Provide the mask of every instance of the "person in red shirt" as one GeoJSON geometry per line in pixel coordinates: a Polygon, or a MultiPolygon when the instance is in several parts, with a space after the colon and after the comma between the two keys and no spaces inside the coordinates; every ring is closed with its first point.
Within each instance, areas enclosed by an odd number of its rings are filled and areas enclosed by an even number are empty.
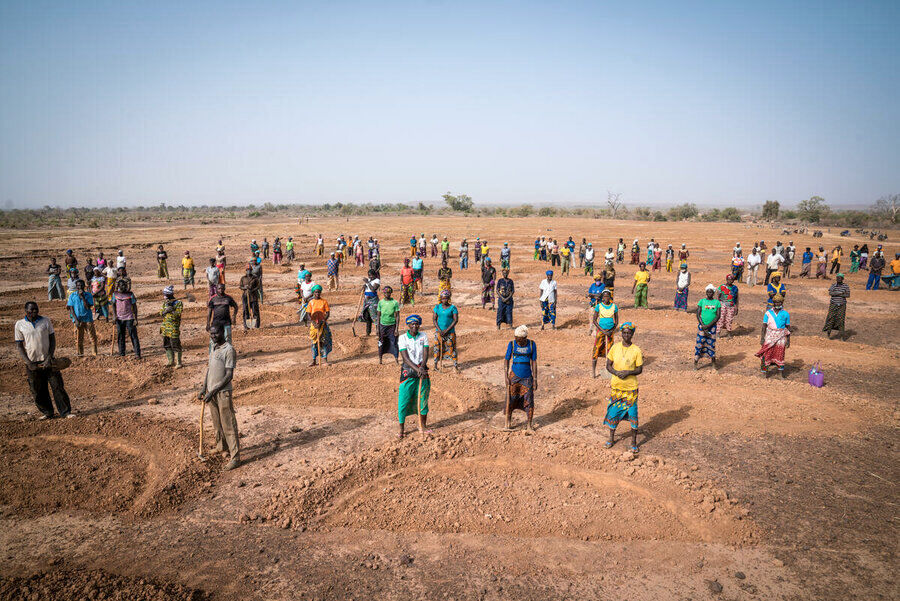
{"type": "Polygon", "coordinates": [[[414,276],[414,271],[410,264],[409,258],[404,258],[404,266],[401,270],[401,306],[407,304],[414,304],[415,285],[414,276]]]}

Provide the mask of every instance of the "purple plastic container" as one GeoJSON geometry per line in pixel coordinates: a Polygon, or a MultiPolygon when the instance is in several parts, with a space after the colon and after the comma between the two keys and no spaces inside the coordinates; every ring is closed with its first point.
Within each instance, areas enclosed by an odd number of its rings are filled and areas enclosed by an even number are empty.
{"type": "Polygon", "coordinates": [[[818,361],[809,371],[808,382],[810,385],[815,387],[820,388],[824,386],[824,373],[820,369],[818,361]]]}

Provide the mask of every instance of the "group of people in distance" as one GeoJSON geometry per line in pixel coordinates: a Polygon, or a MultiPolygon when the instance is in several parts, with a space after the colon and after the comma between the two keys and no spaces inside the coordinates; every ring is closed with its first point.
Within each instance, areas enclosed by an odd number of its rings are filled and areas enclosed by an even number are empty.
{"type": "MultiPolygon", "coordinates": [[[[417,415],[419,431],[428,434],[429,361],[435,370],[449,360],[457,374],[460,370],[456,330],[461,315],[454,303],[449,238],[412,236],[398,276],[399,298],[395,298],[393,286],[382,284],[381,248],[377,238],[339,235],[327,259],[323,234],[317,235],[312,257],[322,259],[329,290],[339,289],[339,270],[354,256],[358,268],[368,268],[353,323],[364,323],[366,335],[376,334],[379,365],[386,353],[393,356],[401,371],[398,393],[399,436],[403,437],[406,417],[417,415]],[[416,294],[424,294],[424,261],[429,256],[441,262],[436,274],[438,301],[431,310],[432,339],[423,331],[423,316],[414,313],[401,319],[402,308],[415,306],[416,294]]],[[[632,451],[637,451],[637,377],[642,373],[643,355],[633,341],[637,327],[633,322],[621,323],[615,297],[616,266],[625,263],[627,247],[622,237],[603,254],[603,268],[596,271],[594,246],[584,238],[579,246],[570,235],[562,244],[542,236],[535,239],[533,260],[551,264],[537,287],[541,328],[555,328],[559,287],[552,266],[569,275],[577,253],[579,268],[593,280],[587,291],[593,347],[592,376],[597,377],[597,363],[602,359],[611,378],[611,391],[604,423],[609,429],[608,447],[613,444],[615,429],[622,420],[630,421],[632,451]]],[[[766,300],[757,354],[766,377],[773,367],[784,377],[785,355],[793,328],[785,303],[790,267],[798,257],[803,267],[795,277],[809,277],[813,254],[809,247],[799,258],[793,242],[768,249],[764,241],[754,243],[745,261],[740,242],[734,246],[728,271],[721,284],[708,284],[696,305],[697,330],[694,357],[695,368],[707,357],[715,368],[717,336],[730,336],[742,302],[738,283],[757,286],[759,267],[765,265],[766,300]]],[[[137,330],[138,306],[122,249],[110,261],[101,252],[81,269],[71,248],[61,266],[54,257],[47,268],[49,300],[64,300],[74,328],[77,354],[82,357],[85,337],[91,337],[93,354],[98,354],[95,319],[113,319],[119,355],[124,355],[129,337],[137,360],[142,356],[137,330]],[[64,289],[61,274],[68,276],[64,289]]],[[[231,383],[237,355],[232,344],[232,327],[237,323],[238,303],[226,293],[226,252],[220,239],[205,271],[208,286],[206,330],[210,333],[209,367],[199,396],[210,405],[220,450],[230,457],[229,467],[240,464],[237,426],[231,399],[231,383]]],[[[510,428],[513,410],[524,410],[528,429],[533,428],[534,396],[537,389],[537,346],[526,325],[514,325],[515,284],[510,277],[512,253],[508,242],[499,251],[501,275],[498,279],[488,241],[476,236],[474,262],[481,267],[481,307],[496,311],[496,329],[506,323],[515,332],[503,358],[506,387],[505,427],[510,428]]],[[[55,362],[56,344],[52,323],[40,315],[36,302],[28,301],[24,318],[15,324],[15,342],[27,367],[30,389],[43,418],[53,417],[50,391],[60,416],[73,416],[60,371],[63,361],[55,362]]],[[[677,250],[650,239],[643,257],[637,237],[630,247],[630,263],[638,266],[630,286],[635,308],[648,308],[648,292],[653,272],[674,273],[674,310],[688,311],[692,275],[688,265],[691,254],[685,243],[677,250]]],[[[312,272],[300,263],[296,288],[300,323],[309,327],[312,366],[326,364],[333,347],[331,308],[312,272]]],[[[265,237],[261,246],[253,239],[240,283],[243,328],[259,328],[263,297],[262,261],[269,256],[270,245],[265,237]]],[[[838,245],[828,256],[820,246],[818,277],[835,279],[828,289],[830,301],[823,332],[844,335],[847,300],[851,293],[841,269],[842,249],[838,245]],[[823,256],[832,269],[822,268],[823,256]]],[[[181,322],[184,306],[171,284],[162,289],[162,305],[153,311],[161,318],[160,333],[168,367],[182,368],[181,322]]],[[[878,290],[877,280],[884,279],[893,290],[900,276],[900,252],[890,264],[891,277],[882,277],[886,262],[881,244],[870,254],[865,244],[850,251],[851,273],[869,269],[869,288],[878,290]]],[[[195,262],[185,250],[181,263],[184,288],[195,285],[195,262]]],[[[162,243],[156,249],[157,277],[168,280],[167,253],[162,243]]],[[[459,244],[459,269],[469,269],[469,244],[465,238],[459,244]]],[[[272,264],[283,264],[281,237],[274,238],[272,264]]],[[[293,237],[287,237],[287,262],[295,259],[293,237]]]]}

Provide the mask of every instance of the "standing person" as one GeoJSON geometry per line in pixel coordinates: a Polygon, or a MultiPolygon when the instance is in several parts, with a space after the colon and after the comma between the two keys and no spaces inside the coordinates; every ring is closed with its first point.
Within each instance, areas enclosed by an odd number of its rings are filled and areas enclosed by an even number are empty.
{"type": "Polygon", "coordinates": [[[263,304],[263,277],[262,258],[260,255],[259,250],[249,263],[251,269],[251,273],[257,280],[259,285],[258,290],[259,303],[263,304]]]}
{"type": "Polygon", "coordinates": [[[551,267],[560,265],[559,246],[557,240],[553,239],[549,246],[551,262],[551,267]]]}
{"type": "Polygon", "coordinates": [[[624,263],[625,250],[625,246],[624,239],[620,237],[617,244],[616,253],[616,263],[624,263]]]}
{"type": "Polygon", "coordinates": [[[117,289],[120,283],[124,283],[128,292],[131,292],[132,284],[131,278],[127,275],[125,267],[121,267],[116,270],[117,272],[115,281],[117,289]]]}
{"type": "Polygon", "coordinates": [[[671,273],[673,270],[673,268],[675,253],[671,244],[668,244],[665,252],[666,268],[666,272],[671,273]]]}
{"type": "Polygon", "coordinates": [[[570,266],[572,262],[572,251],[567,242],[566,245],[562,248],[561,253],[561,265],[562,273],[567,276],[570,275],[570,266]]]}
{"type": "Polygon", "coordinates": [[[690,255],[689,251],[686,247],[686,243],[682,243],[678,254],[678,258],[681,263],[686,263],[690,255]]]}
{"type": "Polygon", "coordinates": [[[41,420],[54,417],[54,409],[51,399],[50,391],[52,390],[53,402],[60,417],[74,417],[61,373],[54,365],[54,356],[56,348],[55,332],[50,319],[40,315],[37,303],[29,300],[25,305],[25,317],[14,324],[14,337],[16,349],[25,364],[29,387],[34,401],[42,415],[41,420]]]}
{"type": "Polygon", "coordinates": [[[513,280],[509,278],[510,270],[507,268],[502,270],[502,277],[498,280],[496,285],[497,303],[497,315],[496,319],[497,329],[499,330],[502,323],[508,323],[512,329],[513,325],[513,320],[514,296],[515,288],[513,280]]]}
{"type": "Polygon", "coordinates": [[[136,358],[141,360],[141,351],[137,328],[138,322],[137,315],[138,309],[136,297],[128,288],[126,282],[118,282],[116,291],[113,295],[112,301],[116,327],[119,356],[125,356],[126,340],[126,332],[130,339],[136,358]]]}
{"type": "Polygon", "coordinates": [[[106,322],[109,323],[109,306],[110,302],[106,292],[106,279],[99,267],[95,267],[94,272],[94,276],[91,280],[91,293],[94,299],[95,314],[97,319],[104,317],[106,322]]]}
{"type": "Polygon", "coordinates": [[[895,259],[890,262],[890,277],[886,277],[882,278],[892,291],[900,289],[900,252],[895,253],[895,259]]]}
{"type": "Polygon", "coordinates": [[[326,264],[326,268],[329,290],[339,290],[339,273],[340,265],[335,252],[332,252],[326,264]]]}
{"type": "Polygon", "coordinates": [[[323,234],[319,233],[316,240],[315,251],[314,251],[317,256],[323,256],[324,252],[324,241],[323,234]]]}
{"type": "Polygon", "coordinates": [[[428,399],[430,391],[430,379],[428,373],[429,348],[427,335],[419,331],[422,321],[421,317],[417,315],[410,315],[406,320],[408,331],[400,337],[399,348],[402,359],[400,382],[398,389],[398,409],[399,429],[398,438],[403,438],[406,417],[410,415],[418,415],[418,430],[424,435],[432,433],[426,428],[428,409],[428,399]]]}
{"type": "Polygon", "coordinates": [[[557,283],[553,278],[553,270],[547,270],[545,279],[541,281],[539,288],[540,292],[539,300],[542,313],[542,319],[541,330],[544,330],[546,324],[550,322],[552,329],[555,330],[557,297],[557,283]]]}
{"type": "Polygon", "coordinates": [[[642,262],[639,265],[639,269],[635,274],[631,292],[634,296],[634,304],[635,308],[649,308],[648,299],[648,294],[649,282],[651,278],[650,272],[646,269],[646,263],[642,262]]]}
{"type": "Polygon", "coordinates": [[[841,260],[843,255],[842,247],[838,245],[833,248],[831,258],[831,267],[828,274],[833,274],[840,271],[841,264],[841,260]]]}
{"type": "Polygon", "coordinates": [[[420,235],[418,247],[419,248],[418,253],[419,257],[423,258],[427,256],[427,242],[426,237],[424,232],[420,235]]]}
{"type": "Polygon", "coordinates": [[[604,264],[606,265],[613,264],[615,260],[615,254],[612,247],[608,247],[608,251],[604,254],[604,264]]]}
{"type": "Polygon", "coordinates": [[[399,353],[397,338],[399,333],[399,325],[398,321],[400,310],[400,303],[392,298],[392,286],[386,285],[383,289],[384,298],[378,301],[376,311],[377,316],[378,354],[379,364],[382,364],[383,354],[391,353],[397,362],[399,353]]]}
{"type": "Polygon", "coordinates": [[[766,259],[766,271],[765,284],[768,285],[772,274],[780,271],[780,267],[784,262],[784,258],[778,253],[776,248],[773,247],[766,259]]]}
{"type": "Polygon", "coordinates": [[[213,327],[216,326],[221,329],[226,340],[230,343],[232,342],[232,330],[233,326],[236,322],[238,308],[237,304],[233,298],[225,292],[226,288],[225,284],[217,284],[216,293],[208,302],[208,313],[206,323],[206,329],[209,333],[213,327]]]}
{"type": "Polygon", "coordinates": [[[767,307],[773,307],[773,300],[775,296],[780,295],[783,300],[786,296],[786,287],[782,282],[782,276],[781,272],[774,272],[768,285],[767,286],[767,307]]]}
{"type": "Polygon", "coordinates": [[[183,368],[182,355],[182,348],[180,338],[180,328],[183,309],[183,303],[175,298],[174,287],[170,285],[164,288],[163,292],[164,300],[159,313],[162,317],[160,332],[163,338],[163,346],[167,359],[166,367],[174,366],[178,369],[183,368]]]}
{"type": "Polygon", "coordinates": [[[321,364],[328,365],[327,357],[331,353],[333,344],[331,331],[328,322],[330,315],[330,307],[327,301],[321,297],[323,288],[319,285],[314,285],[312,289],[313,297],[309,302],[307,310],[311,320],[309,333],[311,341],[312,360],[309,366],[316,366],[317,358],[321,355],[321,364]]]}
{"type": "Polygon", "coordinates": [[[94,304],[94,300],[90,291],[86,290],[84,281],[79,278],[76,282],[76,289],[69,293],[67,304],[68,313],[74,325],[77,349],[77,355],[81,358],[84,354],[84,337],[86,331],[90,336],[93,347],[92,354],[96,357],[98,353],[98,341],[94,323],[92,308],[94,304]]]}
{"type": "Polygon", "coordinates": [[[825,279],[829,279],[827,275],[827,264],[828,256],[823,246],[820,246],[818,252],[817,257],[818,267],[817,265],[816,279],[822,278],[825,279]]]}
{"type": "Polygon", "coordinates": [[[653,270],[657,271],[661,270],[661,266],[662,252],[659,243],[655,243],[653,251],[653,270]]]}
{"type": "Polygon", "coordinates": [[[116,269],[125,268],[127,265],[127,261],[124,255],[124,251],[118,249],[116,259],[116,269]]]}
{"type": "MultiPolygon", "coordinates": [[[[595,274],[593,280],[594,280],[587,291],[587,296],[589,299],[589,312],[592,311],[601,300],[601,295],[605,289],[605,285],[602,281],[602,276],[599,274],[595,274]]],[[[595,330],[593,322],[591,318],[591,323],[590,334],[593,335],[595,330]]]]}
{"type": "Polygon", "coordinates": [[[786,348],[790,347],[790,336],[792,328],[789,313],[783,309],[783,297],[777,295],[773,300],[773,305],[766,310],[760,338],[761,349],[755,355],[761,358],[761,370],[768,379],[770,365],[776,365],[782,378],[786,377],[784,370],[786,348]]]}
{"type": "Polygon", "coordinates": [[[854,245],[853,248],[849,254],[851,263],[850,268],[850,273],[855,273],[859,271],[860,263],[860,256],[859,245],[854,245]]]}
{"type": "Polygon", "coordinates": [[[698,329],[695,350],[694,368],[699,369],[699,361],[704,354],[709,357],[714,368],[718,368],[716,361],[716,344],[717,324],[721,315],[721,302],[714,298],[716,290],[714,284],[708,284],[705,290],[706,296],[698,302],[698,309],[697,313],[698,329]]]}
{"type": "Polygon", "coordinates": [[[588,244],[585,237],[579,245],[579,251],[578,255],[579,259],[579,269],[583,269],[585,256],[588,244]]]}
{"type": "Polygon", "coordinates": [[[782,253],[784,260],[782,271],[784,279],[786,280],[790,278],[791,267],[794,262],[795,252],[795,248],[791,242],[790,246],[783,248],[782,253]]]}
{"type": "Polygon", "coordinates": [[[490,257],[485,257],[482,263],[481,279],[482,281],[482,308],[484,309],[487,303],[491,303],[491,310],[495,309],[494,289],[496,277],[496,269],[492,266],[490,257]]]}
{"type": "MultiPolygon", "coordinates": [[[[270,250],[270,244],[265,236],[262,245],[262,258],[267,259],[269,258],[270,250]]],[[[258,249],[251,249],[251,254],[255,254],[258,249]]]]}
{"type": "Polygon", "coordinates": [[[844,283],[844,275],[838,272],[834,283],[830,286],[828,291],[830,298],[830,303],[823,330],[830,339],[832,330],[838,330],[842,340],[845,336],[845,318],[846,314],[847,300],[850,296],[850,287],[844,283]]]}
{"type": "Polygon", "coordinates": [[[438,237],[436,233],[434,233],[430,241],[431,257],[436,257],[438,252],[438,247],[439,241],[438,237]]]}
{"type": "Polygon", "coordinates": [[[511,430],[511,424],[512,412],[517,409],[524,411],[527,417],[527,431],[533,431],[534,395],[537,388],[537,352],[536,343],[528,338],[528,327],[520,324],[514,331],[514,340],[508,343],[504,361],[504,371],[507,390],[507,401],[505,409],[505,431],[511,430]]]}
{"type": "Polygon", "coordinates": [[[540,236],[540,246],[539,250],[540,250],[539,256],[541,261],[548,261],[547,249],[548,243],[545,236],[540,236]]]}
{"type": "Polygon", "coordinates": [[[869,251],[867,243],[864,243],[860,248],[860,269],[867,269],[869,253],[869,251]]]}
{"type": "Polygon", "coordinates": [[[409,240],[410,250],[410,257],[415,257],[417,253],[417,237],[413,234],[409,240]]]}
{"type": "Polygon", "coordinates": [[[437,346],[437,350],[434,355],[434,365],[436,370],[442,358],[449,356],[452,360],[455,371],[459,373],[457,341],[455,327],[458,323],[459,315],[457,307],[451,303],[451,293],[448,289],[440,293],[440,302],[433,308],[433,322],[435,329],[435,342],[437,346]]]}
{"type": "Polygon", "coordinates": [[[62,269],[61,265],[57,264],[55,257],[52,257],[46,271],[48,278],[48,301],[57,299],[61,300],[65,298],[65,293],[60,276],[62,269]]]}
{"type": "Polygon", "coordinates": [[[76,287],[76,283],[80,278],[79,274],[78,269],[73,267],[69,270],[66,287],[67,291],[70,292],[74,291],[76,287]]]}
{"type": "Polygon", "coordinates": [[[232,345],[226,338],[222,328],[217,325],[210,329],[210,350],[208,367],[203,385],[198,396],[203,403],[207,403],[216,434],[216,450],[221,453],[228,453],[230,460],[224,469],[231,470],[240,465],[240,446],[237,422],[232,400],[233,388],[232,384],[234,371],[236,364],[236,352],[232,345]]]}
{"type": "Polygon", "coordinates": [[[409,258],[404,258],[404,266],[401,270],[400,274],[401,292],[400,304],[403,305],[410,304],[414,305],[415,287],[414,271],[410,264],[409,258]]]}
{"type": "Polygon", "coordinates": [[[604,285],[604,289],[609,291],[612,299],[614,299],[614,292],[616,273],[613,264],[608,264],[602,273],[602,282],[604,285]]]}
{"type": "Polygon", "coordinates": [[[117,272],[112,261],[109,261],[103,271],[103,273],[106,279],[106,286],[107,296],[112,303],[113,295],[117,288],[116,284],[117,278],[117,272]]]}
{"type": "Polygon", "coordinates": [[[251,252],[251,255],[253,255],[260,250],[260,245],[258,244],[256,239],[252,239],[249,248],[251,252]]]}
{"type": "Polygon", "coordinates": [[[298,300],[300,304],[300,308],[298,311],[300,323],[308,323],[308,314],[307,309],[308,303],[312,298],[312,287],[317,284],[312,280],[312,273],[306,269],[298,273],[298,278],[302,273],[302,281],[298,282],[298,288],[294,288],[298,295],[298,300]]]}
{"type": "Polygon", "coordinates": [[[885,260],[883,255],[884,254],[876,251],[872,256],[869,267],[869,275],[866,286],[866,290],[878,290],[880,285],[881,277],[883,271],[885,267],[885,260]]]}
{"type": "Polygon", "coordinates": [[[182,271],[184,288],[185,290],[189,282],[193,289],[195,286],[195,270],[194,261],[188,250],[184,251],[184,256],[182,260],[182,271]]]}
{"type": "Polygon", "coordinates": [[[287,258],[289,264],[294,260],[295,254],[293,238],[290,235],[286,244],[287,258]]]}
{"type": "Polygon", "coordinates": [[[72,268],[77,268],[78,263],[77,259],[74,254],[72,249],[67,249],[64,261],[67,275],[72,268]]]}
{"type": "Polygon", "coordinates": [[[469,247],[466,239],[463,239],[460,244],[459,250],[460,270],[468,269],[469,251],[469,247]]]}
{"type": "Polygon", "coordinates": [[[255,321],[255,328],[261,328],[261,323],[258,292],[259,282],[253,275],[249,263],[244,276],[240,279],[239,287],[241,291],[242,301],[242,310],[243,330],[247,329],[247,322],[251,319],[255,321]]]}
{"type": "Polygon", "coordinates": [[[424,295],[424,250],[422,255],[416,257],[412,260],[411,264],[414,274],[414,287],[424,295]]]}
{"type": "Polygon", "coordinates": [[[169,275],[167,265],[167,254],[162,244],[159,244],[156,252],[158,265],[157,274],[157,278],[163,278],[168,279],[169,275]]]}
{"type": "Polygon", "coordinates": [[[584,259],[584,274],[589,276],[593,276],[594,272],[594,259],[595,253],[591,243],[588,243],[585,250],[584,259]]]}
{"type": "Polygon", "coordinates": [[[631,264],[635,265],[639,264],[639,253],[640,255],[639,239],[635,238],[631,247],[631,264]]]}
{"type": "Polygon", "coordinates": [[[92,279],[95,266],[92,259],[89,256],[86,261],[86,264],[83,271],[84,275],[83,279],[87,284],[92,279]]]}
{"type": "Polygon", "coordinates": [[[604,423],[609,429],[609,439],[605,444],[605,448],[611,448],[615,441],[614,437],[617,426],[623,419],[629,421],[631,426],[631,452],[637,453],[638,409],[638,387],[637,376],[643,372],[643,356],[640,348],[632,342],[635,328],[632,322],[624,322],[620,329],[622,341],[612,345],[607,355],[606,369],[611,375],[611,393],[604,423]]]}
{"type": "Polygon", "coordinates": [[[490,248],[486,239],[481,242],[481,261],[483,265],[485,259],[489,257],[490,248]]]}
{"type": "Polygon", "coordinates": [[[607,290],[603,290],[599,301],[594,307],[592,315],[592,325],[597,333],[593,347],[592,356],[592,377],[597,378],[596,368],[598,357],[605,359],[614,342],[614,333],[618,326],[619,314],[617,305],[612,302],[612,294],[607,290]]]}
{"type": "Polygon", "coordinates": [[[365,266],[365,254],[362,242],[356,237],[354,240],[354,254],[356,261],[356,267],[361,267],[365,266]]]}
{"type": "Polygon", "coordinates": [[[225,270],[226,264],[225,247],[220,243],[216,251],[216,266],[218,269],[218,276],[219,280],[218,283],[225,284],[225,270]]]}
{"type": "Polygon", "coordinates": [[[509,269],[510,267],[511,250],[510,250],[508,242],[504,242],[503,246],[500,251],[501,269],[509,269]]]}
{"type": "Polygon", "coordinates": [[[215,263],[215,258],[209,258],[209,265],[205,271],[208,287],[208,298],[211,299],[216,295],[217,286],[219,285],[219,269],[215,263]]]}
{"type": "Polygon", "coordinates": [[[731,274],[727,274],[725,279],[725,283],[718,288],[718,299],[721,304],[721,310],[720,317],[717,328],[723,331],[724,337],[731,337],[733,329],[733,319],[738,315],[739,307],[739,292],[738,288],[734,283],[735,279],[731,274]]]}
{"type": "Polygon", "coordinates": [[[652,237],[649,243],[648,242],[647,249],[646,262],[648,269],[652,269],[653,263],[653,256],[656,243],[652,237]]]}
{"type": "Polygon", "coordinates": [[[451,285],[452,273],[452,269],[448,265],[446,259],[442,259],[442,265],[437,274],[439,283],[438,290],[439,294],[445,291],[451,291],[452,283],[451,285]]]}
{"type": "Polygon", "coordinates": [[[282,255],[283,257],[281,242],[280,237],[276,236],[273,242],[273,265],[277,265],[282,263],[282,255]]]}
{"type": "Polygon", "coordinates": [[[812,261],[814,256],[812,252],[810,247],[806,247],[806,249],[802,256],[801,261],[802,262],[801,271],[798,277],[801,278],[809,278],[812,261]]]}
{"type": "Polygon", "coordinates": [[[681,263],[679,271],[676,277],[676,289],[674,303],[674,309],[687,311],[688,306],[689,288],[691,281],[691,274],[688,270],[687,263],[681,263]]]}
{"type": "Polygon", "coordinates": [[[366,324],[366,336],[371,335],[373,324],[378,324],[377,312],[377,308],[379,301],[378,291],[380,287],[380,280],[374,272],[370,270],[367,277],[363,277],[363,285],[362,290],[363,302],[358,320],[366,324]]]}
{"type": "Polygon", "coordinates": [[[762,257],[757,246],[754,246],[747,258],[746,264],[747,266],[747,284],[751,287],[755,286],[758,281],[758,270],[762,261],[762,257]]]}
{"type": "Polygon", "coordinates": [[[441,256],[443,261],[449,261],[449,252],[450,244],[447,237],[448,236],[444,236],[442,240],[440,245],[441,251],[441,256]]]}
{"type": "Polygon", "coordinates": [[[535,239],[534,244],[534,251],[533,260],[536,260],[535,261],[539,259],[540,251],[540,239],[539,237],[535,239]]]}
{"type": "Polygon", "coordinates": [[[732,260],[732,267],[731,265],[733,279],[738,282],[742,281],[743,277],[744,265],[744,259],[742,255],[742,251],[738,250],[734,252],[732,260]]]}

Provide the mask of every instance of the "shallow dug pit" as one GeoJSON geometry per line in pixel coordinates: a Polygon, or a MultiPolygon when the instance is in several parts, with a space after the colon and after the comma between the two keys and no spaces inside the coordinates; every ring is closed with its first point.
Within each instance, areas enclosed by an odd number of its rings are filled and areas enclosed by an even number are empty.
{"type": "Polygon", "coordinates": [[[750,542],[755,537],[737,502],[708,482],[695,480],[681,469],[658,458],[638,457],[538,435],[483,433],[438,437],[423,443],[418,437],[351,458],[313,481],[307,480],[278,494],[258,512],[246,517],[295,527],[369,529],[406,532],[467,533],[527,537],[559,537],[586,540],[666,540],[735,543],[750,542]]]}
{"type": "MultiPolygon", "coordinates": [[[[262,372],[237,378],[235,384],[235,402],[239,404],[336,407],[370,409],[381,411],[396,411],[399,370],[391,357],[385,359],[385,365],[355,365],[351,371],[340,364],[311,368],[303,367],[274,373],[262,372]]],[[[432,388],[429,404],[431,410],[461,412],[495,410],[502,400],[499,387],[469,380],[460,381],[449,369],[445,372],[431,372],[432,388]]]]}
{"type": "Polygon", "coordinates": [[[100,416],[23,423],[19,422],[0,423],[0,483],[0,506],[8,507],[20,515],[36,515],[62,511],[81,511],[93,514],[128,513],[146,517],[173,509],[211,488],[214,471],[220,460],[201,463],[196,459],[196,437],[179,423],[145,419],[135,415],[100,416]]]}
{"type": "Polygon", "coordinates": [[[115,599],[121,601],[204,601],[211,598],[202,591],[170,583],[161,583],[146,579],[120,576],[97,570],[64,570],[38,573],[27,577],[0,577],[0,601],[10,601],[28,599],[63,601],[82,601],[86,599],[115,599]]]}

